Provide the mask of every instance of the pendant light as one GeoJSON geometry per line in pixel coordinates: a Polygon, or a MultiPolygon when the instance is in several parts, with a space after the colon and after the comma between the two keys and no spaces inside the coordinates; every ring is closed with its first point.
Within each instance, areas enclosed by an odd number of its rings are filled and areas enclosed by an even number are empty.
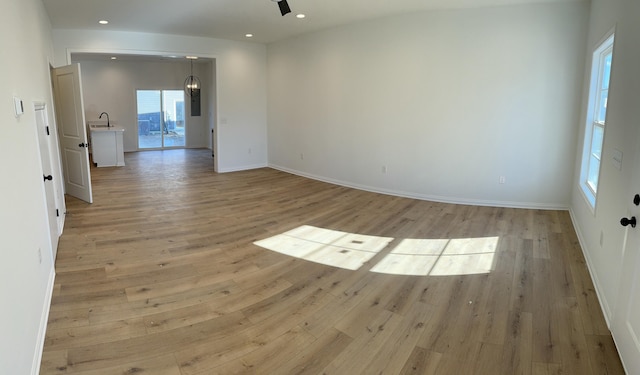
{"type": "Polygon", "coordinates": [[[191,64],[191,68],[190,75],[185,79],[184,84],[184,90],[187,95],[191,96],[195,93],[199,95],[201,87],[201,83],[199,78],[193,74],[193,60],[197,59],[197,57],[187,56],[187,59],[190,59],[191,64]]]}

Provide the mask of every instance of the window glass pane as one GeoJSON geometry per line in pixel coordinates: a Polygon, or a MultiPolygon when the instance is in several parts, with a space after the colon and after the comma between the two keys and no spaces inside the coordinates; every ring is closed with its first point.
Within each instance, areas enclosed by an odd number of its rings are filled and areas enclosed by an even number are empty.
{"type": "Polygon", "coordinates": [[[594,126],[591,147],[591,154],[599,159],[601,159],[602,150],[604,133],[604,127],[600,126],[594,126]]]}
{"type": "Polygon", "coordinates": [[[606,115],[608,96],[608,90],[604,90],[600,92],[600,96],[599,105],[596,111],[597,113],[596,118],[595,120],[599,123],[604,124],[606,119],[606,115]]]}
{"type": "Polygon", "coordinates": [[[183,90],[163,90],[164,122],[164,147],[181,147],[185,146],[185,115],[184,92],[183,90]]]}
{"type": "Polygon", "coordinates": [[[586,181],[589,186],[594,193],[597,191],[598,185],[598,179],[601,160],[604,132],[604,127],[599,125],[594,125],[592,131],[591,153],[589,157],[588,166],[587,181],[586,181]]]}
{"type": "Polygon", "coordinates": [[[161,91],[157,90],[137,90],[138,133],[138,147],[142,149],[147,148],[158,148],[162,147],[161,123],[161,91]]]}
{"type": "Polygon", "coordinates": [[[612,53],[610,53],[605,56],[604,63],[604,68],[602,80],[602,89],[607,90],[608,90],[609,86],[610,79],[610,75],[612,59],[612,53]]]}
{"type": "Polygon", "coordinates": [[[600,164],[600,160],[592,156],[590,159],[589,166],[587,183],[593,191],[594,193],[597,192],[598,183],[598,179],[600,164]]]}
{"type": "Polygon", "coordinates": [[[606,119],[606,114],[608,98],[608,91],[610,79],[610,75],[612,58],[612,54],[613,53],[609,52],[601,58],[600,64],[601,66],[601,75],[600,79],[601,83],[601,88],[599,92],[595,118],[597,122],[604,124],[606,119]]]}

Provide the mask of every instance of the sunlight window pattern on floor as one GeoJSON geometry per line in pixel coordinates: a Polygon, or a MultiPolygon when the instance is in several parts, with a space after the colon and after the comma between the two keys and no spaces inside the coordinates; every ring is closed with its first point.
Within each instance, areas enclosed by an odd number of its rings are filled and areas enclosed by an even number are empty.
{"type": "MultiPolygon", "coordinates": [[[[483,237],[478,238],[444,239],[403,239],[378,263],[371,270],[372,272],[398,275],[433,276],[460,275],[490,273],[494,266],[494,257],[500,237],[483,237]]],[[[353,270],[357,270],[392,243],[395,238],[356,234],[306,225],[254,243],[256,245],[283,254],[330,266],[353,270]]]]}
{"type": "Polygon", "coordinates": [[[389,237],[383,237],[355,234],[305,225],[292,230],[254,243],[255,245],[284,254],[314,262],[336,267],[353,270],[359,269],[366,262],[387,246],[394,239],[389,237]]]}

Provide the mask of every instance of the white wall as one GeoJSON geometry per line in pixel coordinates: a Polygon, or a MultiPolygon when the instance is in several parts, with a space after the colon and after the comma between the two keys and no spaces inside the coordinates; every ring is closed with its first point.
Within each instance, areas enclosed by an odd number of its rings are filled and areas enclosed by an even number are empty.
{"type": "Polygon", "coordinates": [[[217,170],[221,172],[267,166],[266,112],[266,46],[257,44],[237,42],[208,38],[127,32],[97,31],[85,30],[53,30],[56,66],[68,64],[70,52],[96,52],[145,53],[194,55],[215,58],[217,71],[215,76],[217,91],[216,133],[217,137],[216,158],[217,170]]]}
{"type": "Polygon", "coordinates": [[[2,50],[5,56],[0,63],[0,123],[3,131],[0,141],[0,192],[2,209],[0,213],[0,302],[0,371],[4,374],[37,374],[53,279],[53,263],[45,205],[42,171],[36,132],[36,124],[33,103],[39,101],[47,103],[49,119],[53,119],[49,71],[49,61],[53,61],[50,24],[41,0],[3,0],[0,15],[0,29],[2,50]],[[16,120],[13,108],[13,95],[22,98],[26,113],[16,120]]]}
{"type": "MultiPolygon", "coordinates": [[[[173,89],[182,90],[185,78],[190,74],[190,62],[184,61],[103,61],[75,59],[72,61],[80,63],[81,67],[83,86],[83,93],[86,121],[99,121],[98,116],[103,112],[107,112],[112,122],[125,128],[124,137],[124,152],[138,151],[137,125],[136,90],[141,89],[157,90],[162,89],[173,89]]],[[[213,123],[209,118],[209,113],[214,114],[213,109],[209,104],[209,98],[215,87],[210,86],[213,65],[209,62],[199,62],[194,64],[194,74],[200,78],[203,86],[201,98],[201,116],[190,116],[190,98],[185,93],[186,128],[186,148],[192,148],[210,147],[210,133],[213,123]]]]}
{"type": "Polygon", "coordinates": [[[629,6],[624,0],[592,0],[590,25],[588,35],[588,46],[584,59],[588,64],[585,72],[580,124],[580,131],[577,137],[579,147],[576,154],[580,161],[587,107],[590,65],[593,51],[611,29],[615,27],[616,31],[603,154],[596,210],[592,213],[579,187],[579,162],[576,165],[572,187],[571,212],[607,321],[611,318],[615,308],[622,267],[621,261],[623,252],[625,229],[618,223],[621,217],[626,216],[631,205],[633,194],[640,193],[640,186],[630,186],[633,169],[638,167],[633,162],[638,155],[638,144],[640,139],[638,124],[640,113],[638,106],[640,102],[640,77],[637,70],[640,65],[640,51],[637,46],[640,35],[640,26],[637,21],[640,17],[640,9],[629,6]],[[617,149],[623,152],[622,170],[618,170],[612,162],[613,152],[617,149]],[[601,234],[604,242],[600,245],[601,234]]]}
{"type": "Polygon", "coordinates": [[[419,13],[371,21],[307,35],[268,45],[268,129],[269,163],[273,167],[317,178],[372,190],[437,200],[508,206],[567,208],[570,200],[583,69],[588,6],[585,2],[560,5],[532,5],[419,13]],[[499,184],[499,176],[506,176],[506,184],[499,184]]]}

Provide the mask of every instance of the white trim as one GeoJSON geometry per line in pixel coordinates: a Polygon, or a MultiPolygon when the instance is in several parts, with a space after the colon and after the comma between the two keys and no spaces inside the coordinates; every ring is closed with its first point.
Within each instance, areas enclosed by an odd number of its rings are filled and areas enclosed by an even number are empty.
{"type": "Polygon", "coordinates": [[[615,35],[617,27],[617,23],[616,26],[615,26],[610,29],[596,42],[591,46],[591,50],[595,51],[600,46],[604,44],[611,36],[615,35]]]}
{"type": "Polygon", "coordinates": [[[585,192],[581,184],[580,186],[579,184],[578,189],[580,193],[584,199],[586,205],[589,210],[594,217],[595,217],[596,213],[596,207],[589,202],[589,198],[585,192]]]}
{"type": "Polygon", "coordinates": [[[569,205],[550,204],[531,202],[499,201],[483,200],[472,199],[457,197],[433,195],[395,190],[383,189],[366,185],[356,184],[346,181],[333,179],[306,173],[272,164],[268,164],[270,168],[296,175],[324,182],[365,191],[407,198],[445,203],[482,206],[512,208],[534,209],[555,210],[569,210],[569,205]]]}
{"type": "Polygon", "coordinates": [[[46,332],[51,304],[55,280],[55,269],[52,265],[48,285],[46,290],[46,294],[43,302],[44,306],[41,317],[40,326],[36,343],[36,347],[31,368],[31,375],[38,375],[40,372],[40,368],[46,335],[46,332]]]}
{"type": "Polygon", "coordinates": [[[226,173],[242,171],[256,169],[265,168],[269,166],[265,163],[260,163],[262,164],[258,164],[243,166],[230,168],[226,168],[218,170],[217,173],[226,173]]]}
{"type": "Polygon", "coordinates": [[[76,53],[97,54],[107,54],[130,55],[157,56],[157,57],[166,56],[196,56],[203,58],[217,59],[219,57],[214,54],[197,52],[173,51],[147,50],[137,50],[109,48],[67,48],[66,51],[67,64],[72,64],[71,55],[76,53]]]}
{"type": "Polygon", "coordinates": [[[610,318],[612,317],[612,311],[606,300],[601,297],[605,295],[602,291],[601,284],[595,272],[594,273],[595,268],[589,255],[589,251],[586,251],[587,248],[585,239],[577,223],[573,209],[569,209],[569,212],[573,227],[577,235],[579,243],[581,247],[582,253],[586,261],[588,271],[592,281],[602,311],[608,328],[611,328],[610,318]]]}

